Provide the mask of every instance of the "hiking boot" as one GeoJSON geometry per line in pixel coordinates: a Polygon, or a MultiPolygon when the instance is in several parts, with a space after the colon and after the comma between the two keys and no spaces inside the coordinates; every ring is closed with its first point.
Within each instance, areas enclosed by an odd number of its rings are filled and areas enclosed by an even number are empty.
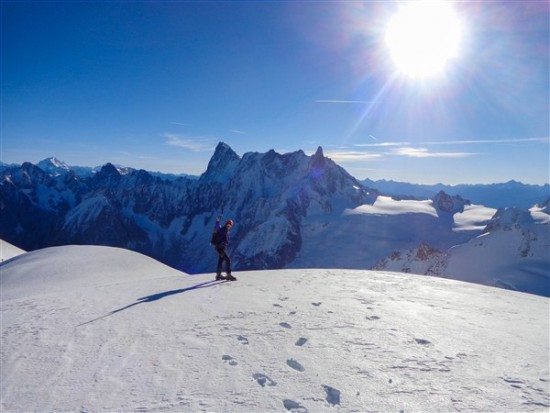
{"type": "Polygon", "coordinates": [[[228,274],[225,278],[226,280],[231,281],[236,281],[237,279],[233,276],[230,274],[228,274]]]}
{"type": "Polygon", "coordinates": [[[222,274],[217,274],[216,276],[216,280],[223,280],[226,278],[221,275],[222,274]]]}

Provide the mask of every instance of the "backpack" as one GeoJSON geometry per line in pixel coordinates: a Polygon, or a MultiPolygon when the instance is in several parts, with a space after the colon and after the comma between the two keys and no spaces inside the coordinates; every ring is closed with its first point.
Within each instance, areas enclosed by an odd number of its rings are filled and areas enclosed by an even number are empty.
{"type": "Polygon", "coordinates": [[[218,244],[218,231],[216,227],[214,227],[214,230],[213,230],[210,242],[214,246],[218,244]]]}

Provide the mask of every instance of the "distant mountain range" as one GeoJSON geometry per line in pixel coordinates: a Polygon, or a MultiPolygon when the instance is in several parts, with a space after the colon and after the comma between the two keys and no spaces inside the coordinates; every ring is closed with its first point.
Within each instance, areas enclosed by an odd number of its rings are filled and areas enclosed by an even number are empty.
{"type": "Polygon", "coordinates": [[[505,183],[467,185],[463,184],[454,186],[441,184],[429,185],[424,185],[382,180],[374,181],[367,179],[361,182],[367,186],[374,188],[382,192],[396,197],[425,199],[430,198],[439,192],[443,191],[451,195],[459,195],[472,202],[494,208],[516,207],[523,208],[528,208],[550,197],[550,185],[533,185],[525,184],[512,180],[505,183]]]}
{"type": "MultiPolygon", "coordinates": [[[[360,181],[364,186],[378,190],[380,193],[387,194],[400,199],[428,199],[433,197],[438,193],[442,191],[450,195],[458,195],[474,203],[493,208],[502,208],[511,207],[528,208],[550,197],[550,184],[538,185],[526,184],[512,180],[507,182],[488,184],[472,184],[446,185],[441,183],[432,185],[417,184],[387,180],[379,180],[375,181],[368,179],[360,181]]],[[[75,166],[70,166],[54,157],[49,157],[36,164],[41,169],[55,176],[66,173],[70,170],[81,178],[90,177],[101,170],[102,166],[91,167],[75,166]]],[[[153,176],[168,180],[173,180],[184,177],[191,179],[198,179],[198,176],[186,174],[175,174],[147,171],[153,176]]],[[[137,169],[120,165],[114,165],[122,175],[137,169]]],[[[17,164],[7,164],[0,161],[0,172],[6,169],[22,166],[17,164]]]]}
{"type": "MultiPolygon", "coordinates": [[[[82,178],[90,177],[101,170],[102,166],[91,167],[81,166],[70,166],[55,157],[50,157],[41,161],[36,164],[39,168],[53,176],[59,176],[71,172],[82,178]]],[[[149,174],[167,180],[174,180],[181,177],[186,177],[192,179],[199,178],[193,175],[183,174],[173,174],[160,172],[148,171],[149,174]]],[[[121,174],[126,174],[137,169],[120,165],[115,165],[121,174]]],[[[9,164],[0,162],[0,171],[12,168],[20,167],[22,165],[16,164],[9,164]]]]}
{"type": "Polygon", "coordinates": [[[290,268],[378,268],[432,274],[549,295],[550,256],[548,195],[548,185],[540,187],[511,182],[494,186],[468,186],[473,192],[485,190],[485,196],[493,199],[484,204],[460,195],[439,191],[428,196],[415,197],[412,190],[427,191],[426,187],[404,184],[390,188],[384,181],[360,182],[323,154],[322,147],[311,157],[300,151],[284,154],[274,152],[237,154],[226,144],[220,143],[201,177],[153,175],[149,172],[107,164],[100,168],[90,170],[71,167],[53,157],[36,164],[2,166],[0,172],[0,238],[25,250],[68,244],[93,244],[127,248],[153,257],[167,264],[190,273],[213,272],[216,257],[208,242],[216,217],[221,214],[236,221],[231,236],[231,254],[235,270],[290,268]],[[510,200],[509,207],[534,201],[527,207],[502,208],[507,190],[510,200]],[[411,250],[416,258],[423,257],[426,265],[411,265],[411,250]],[[466,246],[479,244],[479,235],[486,242],[496,239],[482,249],[466,246]],[[499,273],[499,268],[515,270],[511,276],[499,273]],[[510,216],[522,217],[510,224],[510,216]],[[502,254],[506,254],[506,266],[502,266],[502,254]],[[437,255],[439,264],[431,263],[437,255]],[[508,238],[500,234],[516,234],[508,238]],[[532,199],[540,191],[540,198],[532,199]],[[475,274],[471,272],[478,262],[475,274]]]}

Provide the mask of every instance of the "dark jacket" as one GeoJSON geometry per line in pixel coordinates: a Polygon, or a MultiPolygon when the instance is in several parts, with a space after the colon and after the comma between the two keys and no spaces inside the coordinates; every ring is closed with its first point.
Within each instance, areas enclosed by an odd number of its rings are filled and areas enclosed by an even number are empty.
{"type": "Polygon", "coordinates": [[[229,236],[228,229],[225,225],[221,226],[219,222],[216,222],[216,229],[218,233],[217,240],[217,242],[215,246],[217,248],[224,248],[224,249],[228,246],[229,242],[229,236]]]}

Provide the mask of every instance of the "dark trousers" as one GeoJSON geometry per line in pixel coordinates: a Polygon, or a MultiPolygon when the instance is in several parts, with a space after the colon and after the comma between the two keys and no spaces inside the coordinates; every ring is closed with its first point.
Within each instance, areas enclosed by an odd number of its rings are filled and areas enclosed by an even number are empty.
{"type": "Polygon", "coordinates": [[[225,264],[226,274],[230,275],[231,273],[231,260],[225,248],[221,247],[222,248],[216,248],[219,257],[218,259],[217,270],[217,274],[221,276],[224,260],[225,264]]]}

